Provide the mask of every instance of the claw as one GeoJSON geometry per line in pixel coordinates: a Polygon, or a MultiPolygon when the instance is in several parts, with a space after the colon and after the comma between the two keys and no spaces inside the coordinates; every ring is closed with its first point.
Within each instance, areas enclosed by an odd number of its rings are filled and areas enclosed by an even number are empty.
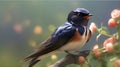
{"type": "Polygon", "coordinates": [[[65,50],[66,53],[70,55],[75,55],[75,54],[68,52],[70,51],[65,50]]]}

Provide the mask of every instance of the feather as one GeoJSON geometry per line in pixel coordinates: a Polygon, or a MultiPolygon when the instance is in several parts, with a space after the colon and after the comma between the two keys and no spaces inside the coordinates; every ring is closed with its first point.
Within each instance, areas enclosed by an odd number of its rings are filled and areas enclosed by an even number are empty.
{"type": "Polygon", "coordinates": [[[72,38],[76,31],[76,27],[73,26],[69,24],[70,25],[64,25],[60,27],[54,32],[52,36],[42,43],[41,44],[41,45],[36,48],[35,52],[31,54],[24,59],[24,61],[30,61],[30,65],[29,63],[30,66],[28,67],[31,67],[36,63],[38,62],[38,58],[41,56],[48,54],[51,52],[52,52],[60,48],[66,44],[67,42],[68,44],[68,41],[72,38]]]}

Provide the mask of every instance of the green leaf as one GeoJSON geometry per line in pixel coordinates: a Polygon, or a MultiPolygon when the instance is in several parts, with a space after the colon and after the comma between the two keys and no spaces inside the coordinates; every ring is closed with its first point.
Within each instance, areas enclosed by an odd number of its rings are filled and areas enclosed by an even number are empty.
{"type": "Polygon", "coordinates": [[[98,33],[106,36],[111,37],[113,35],[110,35],[109,30],[108,31],[107,27],[103,26],[100,26],[102,27],[98,29],[98,33]]]}

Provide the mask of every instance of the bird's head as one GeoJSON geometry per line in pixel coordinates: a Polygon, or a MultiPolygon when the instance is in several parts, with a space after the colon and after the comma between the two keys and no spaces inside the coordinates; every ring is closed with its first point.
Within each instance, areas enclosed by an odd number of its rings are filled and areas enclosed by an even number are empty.
{"type": "Polygon", "coordinates": [[[88,22],[90,18],[90,16],[92,16],[92,14],[90,14],[88,10],[84,8],[78,8],[76,9],[71,11],[68,15],[67,21],[71,23],[71,22],[79,25],[87,26],[88,22]]]}

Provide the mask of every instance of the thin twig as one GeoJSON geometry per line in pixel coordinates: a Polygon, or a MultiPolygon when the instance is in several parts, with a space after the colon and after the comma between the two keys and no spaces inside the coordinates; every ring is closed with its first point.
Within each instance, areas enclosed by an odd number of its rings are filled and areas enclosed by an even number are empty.
{"type": "MultiPolygon", "coordinates": [[[[86,58],[89,54],[90,50],[84,50],[86,51],[81,51],[77,53],[79,54],[70,54],[66,55],[66,56],[55,63],[49,66],[50,67],[65,67],[70,64],[79,64],[79,61],[78,60],[79,56],[82,56],[86,58]]],[[[91,67],[90,64],[89,67],[91,67]]]]}

